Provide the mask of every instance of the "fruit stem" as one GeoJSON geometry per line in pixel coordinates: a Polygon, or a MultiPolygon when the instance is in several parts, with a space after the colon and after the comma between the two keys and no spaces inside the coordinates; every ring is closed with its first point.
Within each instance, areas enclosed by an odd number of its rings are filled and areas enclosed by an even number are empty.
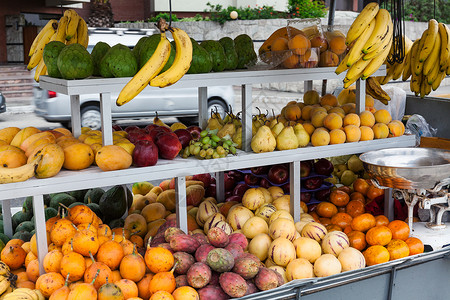
{"type": "Polygon", "coordinates": [[[97,269],[96,275],[94,277],[91,283],[91,285],[93,285],[97,278],[100,272],[100,269],[97,269]]]}

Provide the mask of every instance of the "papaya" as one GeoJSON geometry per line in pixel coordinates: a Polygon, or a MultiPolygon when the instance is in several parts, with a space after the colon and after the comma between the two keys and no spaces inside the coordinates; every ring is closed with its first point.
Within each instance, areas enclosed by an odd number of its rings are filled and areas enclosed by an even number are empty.
{"type": "Polygon", "coordinates": [[[102,214],[107,220],[112,220],[120,218],[123,216],[127,209],[127,189],[120,185],[116,185],[105,192],[100,199],[99,203],[99,207],[102,214]]]}
{"type": "Polygon", "coordinates": [[[261,46],[258,51],[260,56],[264,53],[270,51],[271,51],[271,47],[273,42],[278,38],[281,37],[288,39],[298,34],[302,34],[304,33],[300,30],[294,27],[290,26],[286,26],[278,29],[272,33],[269,37],[261,46]]]}
{"type": "Polygon", "coordinates": [[[211,55],[213,64],[212,65],[212,70],[215,72],[219,72],[224,70],[226,65],[226,62],[225,51],[223,47],[218,41],[210,40],[206,40],[200,43],[201,48],[202,47],[211,55]]]}
{"type": "Polygon", "coordinates": [[[72,196],[66,193],[56,193],[58,194],[53,194],[50,201],[50,207],[51,207],[57,210],[60,206],[60,203],[68,207],[73,203],[76,202],[76,199],[72,196]]]}
{"type": "Polygon", "coordinates": [[[225,56],[226,62],[225,70],[233,70],[237,68],[238,62],[239,61],[237,53],[235,49],[235,45],[234,40],[229,37],[224,37],[219,40],[219,42],[223,47],[225,52],[225,56]]]}
{"type": "Polygon", "coordinates": [[[99,188],[91,188],[93,189],[89,189],[87,193],[85,194],[84,198],[84,202],[85,204],[94,203],[98,204],[102,196],[105,192],[103,189],[99,188]]]}
{"type": "Polygon", "coordinates": [[[187,73],[192,74],[204,73],[208,73],[212,70],[213,64],[212,58],[210,53],[207,51],[201,46],[198,43],[195,39],[191,38],[191,40],[193,48],[193,52],[191,64],[189,69],[187,73]]]}
{"type": "Polygon", "coordinates": [[[240,69],[246,68],[246,67],[255,65],[257,61],[257,55],[254,48],[253,40],[246,34],[241,34],[234,38],[235,47],[238,57],[238,63],[237,68],[240,69]]]}

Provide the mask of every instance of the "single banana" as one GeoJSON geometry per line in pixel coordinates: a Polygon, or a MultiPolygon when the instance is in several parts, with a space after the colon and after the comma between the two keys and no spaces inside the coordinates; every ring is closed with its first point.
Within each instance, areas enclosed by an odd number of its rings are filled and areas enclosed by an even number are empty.
{"type": "Polygon", "coordinates": [[[412,54],[415,48],[416,50],[418,46],[418,40],[417,40],[413,42],[409,51],[405,56],[404,62],[405,62],[403,70],[402,79],[404,81],[406,81],[411,75],[411,70],[412,66],[411,61],[412,54]]]}
{"type": "Polygon", "coordinates": [[[3,300],[7,295],[11,294],[14,290],[13,286],[11,284],[6,291],[2,294],[1,293],[0,300],[3,300]]]}
{"type": "Polygon", "coordinates": [[[349,67],[359,60],[364,54],[362,51],[362,49],[365,44],[374,31],[375,24],[375,19],[371,21],[367,27],[363,32],[360,37],[358,37],[348,53],[348,58],[346,63],[348,68],[349,67]]]}
{"type": "Polygon", "coordinates": [[[428,23],[428,33],[426,39],[424,40],[424,44],[420,51],[419,56],[419,62],[424,62],[430,54],[434,45],[434,42],[438,34],[438,23],[435,19],[431,19],[428,23]]]}
{"type": "MultiPolygon", "coordinates": [[[[393,30],[391,30],[386,34],[388,35],[384,36],[380,44],[375,48],[374,49],[363,56],[363,60],[370,60],[376,57],[382,53],[383,53],[386,48],[391,48],[392,43],[393,39],[393,30]]],[[[388,28],[393,28],[393,24],[391,20],[389,20],[389,23],[388,28]]]]}
{"type": "Polygon", "coordinates": [[[387,73],[386,74],[383,78],[383,79],[380,83],[381,85],[385,85],[386,84],[391,80],[392,80],[394,75],[395,69],[395,65],[387,69],[387,73]]]}
{"type": "Polygon", "coordinates": [[[336,74],[338,75],[343,72],[347,70],[348,69],[347,62],[349,55],[348,57],[348,52],[346,56],[345,56],[337,67],[335,71],[336,74]]]}
{"type": "Polygon", "coordinates": [[[1,167],[0,170],[0,184],[5,183],[21,182],[26,180],[34,176],[37,165],[38,165],[42,158],[42,155],[37,158],[37,159],[30,163],[28,163],[22,166],[14,168],[7,168],[1,167]]]}
{"type": "Polygon", "coordinates": [[[33,300],[29,295],[25,294],[15,294],[14,292],[12,293],[11,293],[6,296],[5,296],[4,300],[33,300]]]}
{"type": "Polygon", "coordinates": [[[446,73],[444,72],[439,72],[435,80],[433,81],[432,86],[433,91],[437,90],[437,89],[440,85],[442,81],[446,76],[446,73]]]}
{"type": "Polygon", "coordinates": [[[428,36],[428,29],[426,29],[423,33],[421,39],[420,37],[419,45],[417,50],[417,54],[414,56],[414,60],[412,62],[412,72],[413,72],[417,75],[421,74],[423,69],[423,62],[420,62],[419,57],[421,50],[424,46],[424,42],[428,36]]]}
{"type": "Polygon", "coordinates": [[[37,66],[35,71],[34,80],[37,82],[39,82],[39,78],[41,75],[45,75],[47,68],[45,64],[43,57],[37,66]]]}
{"type": "Polygon", "coordinates": [[[386,9],[380,9],[377,14],[375,18],[376,22],[373,33],[369,38],[363,47],[362,51],[366,54],[373,51],[381,45],[386,38],[393,30],[391,17],[389,13],[386,9]]]}
{"type": "Polygon", "coordinates": [[[411,91],[417,94],[420,92],[420,88],[422,79],[422,74],[417,75],[414,73],[412,73],[412,75],[410,83],[410,87],[411,91]]]}
{"type": "MultiPolygon", "coordinates": [[[[428,84],[432,84],[436,79],[440,73],[441,73],[439,69],[439,64],[435,64],[432,68],[428,75],[427,76],[428,84]]],[[[441,72],[443,73],[445,73],[446,72],[441,72]]]]}
{"type": "Polygon", "coordinates": [[[38,296],[38,300],[45,300],[45,298],[42,293],[39,289],[35,289],[34,291],[37,295],[38,296]]]}
{"type": "Polygon", "coordinates": [[[69,41],[70,40],[74,37],[77,31],[78,23],[80,18],[76,11],[72,9],[69,9],[64,12],[64,15],[68,17],[68,22],[66,28],[66,34],[65,39],[69,41]]]}
{"type": "Polygon", "coordinates": [[[355,78],[357,79],[364,69],[369,65],[370,61],[365,61],[361,59],[360,60],[353,64],[349,69],[347,72],[346,77],[349,80],[351,80],[355,78]]]}
{"type": "Polygon", "coordinates": [[[50,40],[56,31],[56,23],[54,23],[54,27],[53,25],[49,30],[48,29],[40,39],[31,57],[27,67],[28,70],[31,70],[38,65],[38,64],[42,58],[43,52],[45,46],[50,40]]]}
{"type": "Polygon", "coordinates": [[[10,282],[8,278],[4,277],[3,277],[0,282],[0,294],[4,293],[8,288],[10,286],[10,282]]]}
{"type": "Polygon", "coordinates": [[[192,43],[189,37],[186,32],[178,28],[170,28],[170,30],[174,39],[176,50],[174,61],[171,67],[167,70],[150,81],[150,85],[153,86],[164,87],[175,83],[189,70],[192,59],[192,43]]]}
{"type": "Polygon", "coordinates": [[[371,96],[375,98],[375,99],[382,100],[390,101],[391,99],[389,95],[383,90],[378,80],[377,80],[373,77],[368,77],[366,80],[366,92],[368,89],[371,93],[371,96]]]}
{"type": "Polygon", "coordinates": [[[19,288],[15,290],[14,291],[13,293],[18,295],[23,294],[28,295],[33,300],[39,300],[39,299],[38,295],[34,292],[34,290],[27,288],[19,288]]]}
{"type": "Polygon", "coordinates": [[[439,23],[439,29],[438,29],[441,40],[441,49],[439,62],[440,66],[440,71],[445,71],[445,66],[447,66],[450,59],[450,30],[447,25],[443,23],[439,23]]]}
{"type": "Polygon", "coordinates": [[[393,67],[394,67],[394,70],[392,80],[396,80],[399,79],[402,75],[404,69],[405,61],[404,59],[402,63],[395,63],[393,67]]]}
{"type": "Polygon", "coordinates": [[[121,106],[130,101],[143,90],[156,75],[160,73],[164,66],[167,62],[170,56],[171,49],[171,45],[166,36],[164,32],[161,35],[161,39],[154,53],[151,57],[132,79],[129,81],[121,91],[116,101],[117,106],[121,106]]]}
{"type": "Polygon", "coordinates": [[[423,69],[422,71],[424,75],[428,75],[431,71],[431,70],[434,66],[435,65],[439,65],[440,52],[441,48],[441,39],[439,33],[436,37],[435,41],[433,41],[434,45],[430,53],[427,58],[424,62],[423,69]]]}
{"type": "Polygon", "coordinates": [[[51,29],[53,27],[57,25],[58,21],[54,19],[51,19],[43,28],[35,38],[30,48],[29,55],[30,56],[33,54],[36,49],[37,45],[44,34],[45,33],[51,29]]]}
{"type": "Polygon", "coordinates": [[[363,79],[363,80],[367,78],[377,71],[384,62],[389,54],[390,48],[392,44],[388,44],[390,45],[378,56],[371,60],[370,61],[370,62],[364,70],[364,71],[361,78],[363,79]]]}
{"type": "Polygon", "coordinates": [[[10,272],[10,269],[8,265],[2,261],[0,261],[0,276],[7,275],[5,276],[9,276],[10,272]]]}
{"type": "Polygon", "coordinates": [[[65,15],[61,17],[58,23],[58,27],[56,32],[56,36],[54,40],[59,41],[64,43],[65,41],[66,33],[66,29],[69,18],[65,15]]]}
{"type": "Polygon", "coordinates": [[[369,24],[376,16],[379,10],[379,6],[377,2],[371,2],[366,5],[361,12],[356,18],[350,27],[347,33],[346,40],[346,44],[349,45],[360,36],[369,24]]]}
{"type": "Polygon", "coordinates": [[[349,88],[349,87],[359,79],[360,79],[360,78],[363,73],[363,69],[362,71],[352,78],[350,79],[346,77],[344,80],[344,85],[343,85],[345,89],[349,88]]]}
{"type": "Polygon", "coordinates": [[[79,20],[77,30],[77,38],[78,42],[86,48],[88,45],[89,38],[88,33],[88,27],[84,19],[80,17],[79,20]]]}
{"type": "Polygon", "coordinates": [[[76,33],[75,31],[75,33],[70,40],[66,40],[65,42],[67,46],[68,45],[78,43],[77,31],[76,33]]]}

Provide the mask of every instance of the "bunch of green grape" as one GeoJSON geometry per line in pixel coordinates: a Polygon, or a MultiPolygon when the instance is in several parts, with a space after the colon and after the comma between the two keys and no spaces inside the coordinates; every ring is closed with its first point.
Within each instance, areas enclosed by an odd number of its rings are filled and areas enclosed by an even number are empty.
{"type": "Polygon", "coordinates": [[[216,135],[218,130],[203,130],[200,134],[200,138],[197,140],[191,140],[189,146],[185,147],[182,151],[182,157],[187,158],[190,156],[194,156],[199,159],[210,159],[223,158],[230,154],[236,155],[236,148],[237,144],[233,142],[229,136],[222,138],[216,135]]]}

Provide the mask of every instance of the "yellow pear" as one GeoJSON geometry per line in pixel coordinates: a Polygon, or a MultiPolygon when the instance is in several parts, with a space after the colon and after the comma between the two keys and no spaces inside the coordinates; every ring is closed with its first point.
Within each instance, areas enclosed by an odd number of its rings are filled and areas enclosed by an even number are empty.
{"type": "Polygon", "coordinates": [[[310,141],[310,135],[307,133],[302,124],[299,123],[294,126],[294,134],[296,135],[299,147],[304,147],[308,145],[310,141]]]}
{"type": "Polygon", "coordinates": [[[295,134],[292,126],[286,126],[278,135],[276,138],[277,146],[276,146],[278,150],[287,150],[294,149],[298,148],[299,143],[295,134]]]}
{"type": "Polygon", "coordinates": [[[277,137],[281,132],[284,128],[285,127],[283,123],[283,122],[278,121],[272,128],[271,131],[272,129],[272,135],[273,133],[274,137],[277,137]]]}
{"type": "Polygon", "coordinates": [[[276,146],[276,140],[272,132],[268,126],[264,125],[258,129],[258,130],[255,135],[252,139],[251,143],[251,147],[253,151],[258,153],[265,152],[271,152],[275,150],[276,146]]]}

